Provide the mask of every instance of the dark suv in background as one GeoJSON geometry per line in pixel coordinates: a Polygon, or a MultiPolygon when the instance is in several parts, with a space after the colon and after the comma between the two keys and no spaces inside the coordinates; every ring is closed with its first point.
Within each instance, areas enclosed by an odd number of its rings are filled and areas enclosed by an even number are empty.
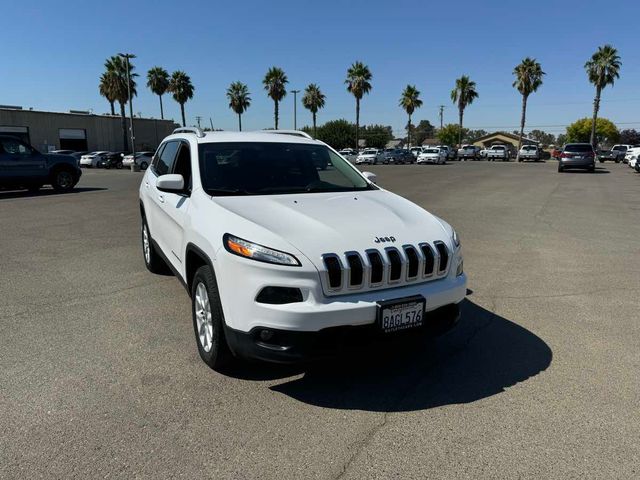
{"type": "Polygon", "coordinates": [[[591,144],[587,143],[571,143],[565,145],[559,159],[558,168],[558,172],[562,172],[567,169],[580,169],[587,170],[591,172],[595,172],[595,166],[596,154],[591,144]]]}
{"type": "Polygon", "coordinates": [[[0,135],[0,189],[27,189],[31,191],[36,191],[45,184],[51,185],[57,192],[64,192],[72,190],[80,179],[81,172],[76,159],[70,155],[54,154],[42,154],[34,148],[15,137],[8,135],[0,135]]]}

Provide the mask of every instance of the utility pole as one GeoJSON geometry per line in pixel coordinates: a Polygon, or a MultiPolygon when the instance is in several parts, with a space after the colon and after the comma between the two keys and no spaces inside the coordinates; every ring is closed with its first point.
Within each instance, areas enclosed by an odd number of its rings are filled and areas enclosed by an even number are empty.
{"type": "Polygon", "coordinates": [[[202,127],[201,126],[201,122],[202,118],[201,116],[197,116],[195,117],[198,125],[198,128],[202,127]]]}
{"type": "Polygon", "coordinates": [[[210,124],[212,132],[214,130],[211,116],[210,119],[210,124]]]}
{"type": "Polygon", "coordinates": [[[440,129],[444,128],[443,127],[443,114],[445,106],[446,105],[440,105],[439,108],[440,125],[440,129]]]}
{"type": "Polygon", "coordinates": [[[291,90],[291,94],[292,92],[294,95],[294,130],[297,130],[297,94],[301,91],[299,90],[291,90]]]}
{"type": "Polygon", "coordinates": [[[125,59],[126,61],[127,87],[129,104],[130,114],[130,123],[131,145],[131,152],[135,160],[135,136],[133,118],[133,110],[131,90],[130,69],[130,59],[136,58],[135,54],[123,53],[119,53],[119,56],[125,59]]]}

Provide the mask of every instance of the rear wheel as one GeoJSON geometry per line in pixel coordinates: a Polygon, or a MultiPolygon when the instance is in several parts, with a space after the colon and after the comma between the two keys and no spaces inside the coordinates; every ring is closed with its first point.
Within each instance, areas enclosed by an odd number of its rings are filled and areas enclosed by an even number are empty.
{"type": "Polygon", "coordinates": [[[169,270],[168,266],[155,249],[146,219],[143,215],[142,220],[141,238],[142,242],[143,256],[146,268],[152,273],[159,274],[166,274],[169,270]]]}
{"type": "Polygon", "coordinates": [[[55,191],[60,192],[67,192],[72,190],[76,183],[74,176],[70,169],[66,168],[59,168],[52,173],[51,178],[51,184],[55,191]]]}
{"type": "Polygon", "coordinates": [[[199,268],[195,274],[191,289],[193,325],[199,354],[202,360],[212,369],[219,371],[232,360],[233,356],[228,346],[224,332],[224,319],[217,284],[211,267],[206,265],[199,268]]]}
{"type": "Polygon", "coordinates": [[[142,170],[146,170],[148,167],[148,163],[145,161],[144,161],[140,163],[140,169],[142,170]]]}
{"type": "Polygon", "coordinates": [[[562,173],[564,171],[563,167],[559,165],[558,168],[558,172],[562,173]]]}

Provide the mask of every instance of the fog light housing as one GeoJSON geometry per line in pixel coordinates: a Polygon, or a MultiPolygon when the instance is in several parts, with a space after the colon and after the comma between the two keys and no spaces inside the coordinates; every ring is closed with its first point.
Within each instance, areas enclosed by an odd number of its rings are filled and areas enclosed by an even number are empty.
{"type": "Polygon", "coordinates": [[[273,339],[275,333],[271,330],[267,329],[263,329],[262,331],[261,329],[259,336],[261,341],[269,342],[272,338],[273,339]]]}
{"type": "Polygon", "coordinates": [[[266,304],[278,305],[285,304],[302,302],[303,298],[301,290],[297,288],[287,287],[276,287],[271,286],[267,287],[264,287],[259,293],[256,298],[256,302],[266,304]]]}

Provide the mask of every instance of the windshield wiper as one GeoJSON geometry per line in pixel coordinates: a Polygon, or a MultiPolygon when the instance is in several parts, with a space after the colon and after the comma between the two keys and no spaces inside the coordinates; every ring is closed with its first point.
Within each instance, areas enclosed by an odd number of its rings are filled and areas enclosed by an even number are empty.
{"type": "Polygon", "coordinates": [[[249,195],[249,192],[243,189],[234,189],[218,188],[213,189],[207,189],[206,191],[208,195],[215,196],[223,196],[244,195],[249,195]]]}

